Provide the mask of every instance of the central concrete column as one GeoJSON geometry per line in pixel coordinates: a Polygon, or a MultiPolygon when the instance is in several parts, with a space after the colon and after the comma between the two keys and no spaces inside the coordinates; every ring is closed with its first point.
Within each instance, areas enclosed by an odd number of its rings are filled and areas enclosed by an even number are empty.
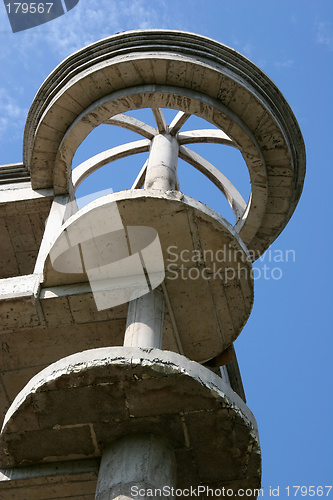
{"type": "MultiPolygon", "coordinates": [[[[171,488],[176,486],[176,463],[173,450],[170,445],[161,438],[150,434],[131,434],[114,443],[103,451],[96,492],[95,500],[125,500],[133,499],[144,500],[173,498],[171,488]]],[[[156,289],[129,303],[126,329],[124,339],[124,346],[161,349],[163,340],[164,300],[163,292],[156,289]]],[[[177,166],[179,146],[177,140],[168,133],[156,135],[152,141],[148,162],[145,185],[145,189],[175,190],[177,183],[177,166]]]]}
{"type": "MultiPolygon", "coordinates": [[[[125,336],[124,341],[124,346],[162,348],[163,321],[164,315],[164,298],[162,293],[158,290],[154,290],[149,293],[129,303],[125,336]]],[[[169,133],[163,133],[155,136],[152,140],[149,155],[145,183],[145,189],[159,189],[167,191],[175,189],[177,184],[177,169],[179,146],[177,139],[169,133]]]]}
{"type": "Polygon", "coordinates": [[[117,500],[136,499],[140,500],[151,499],[173,499],[171,487],[176,487],[176,465],[173,448],[161,438],[150,434],[134,434],[117,441],[103,452],[97,486],[95,500],[117,500]]]}
{"type": "Polygon", "coordinates": [[[163,324],[164,316],[164,297],[162,291],[155,289],[147,294],[130,302],[127,315],[127,322],[124,340],[124,346],[139,347],[147,348],[152,347],[162,349],[163,324]]]}
{"type": "Polygon", "coordinates": [[[166,191],[176,189],[177,181],[177,169],[179,146],[178,142],[176,138],[167,133],[156,135],[152,140],[150,150],[145,181],[145,189],[158,189],[166,191]]]}

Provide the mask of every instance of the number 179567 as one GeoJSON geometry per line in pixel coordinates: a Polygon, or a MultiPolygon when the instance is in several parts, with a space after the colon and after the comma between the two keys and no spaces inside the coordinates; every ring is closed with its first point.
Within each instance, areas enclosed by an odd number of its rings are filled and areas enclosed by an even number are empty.
{"type": "Polygon", "coordinates": [[[318,487],[312,486],[288,486],[285,488],[287,492],[287,496],[297,496],[298,494],[301,496],[328,496],[332,488],[332,486],[316,486],[318,487]]]}
{"type": "Polygon", "coordinates": [[[26,13],[35,14],[33,13],[39,14],[50,13],[51,9],[52,9],[53,3],[21,3],[15,2],[12,4],[6,4],[6,7],[9,14],[21,14],[19,13],[28,14],[26,13]]]}

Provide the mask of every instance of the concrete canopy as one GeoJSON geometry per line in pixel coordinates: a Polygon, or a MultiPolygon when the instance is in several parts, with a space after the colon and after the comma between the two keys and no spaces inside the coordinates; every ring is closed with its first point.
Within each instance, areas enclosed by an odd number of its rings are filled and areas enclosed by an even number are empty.
{"type": "Polygon", "coordinates": [[[249,249],[261,253],[268,248],[284,227],[294,211],[302,189],[305,169],[305,152],[303,140],[296,120],[289,106],[277,88],[260,69],[234,50],[207,38],[189,33],[164,30],[145,30],[118,34],[89,46],[66,59],[45,81],[34,100],[28,116],[24,139],[24,162],[31,172],[33,187],[54,187],[56,193],[68,192],[72,158],[77,147],[92,129],[105,120],[124,111],[149,107],[170,107],[198,115],[220,128],[237,144],[249,169],[252,191],[247,208],[235,227],[249,249]]]}

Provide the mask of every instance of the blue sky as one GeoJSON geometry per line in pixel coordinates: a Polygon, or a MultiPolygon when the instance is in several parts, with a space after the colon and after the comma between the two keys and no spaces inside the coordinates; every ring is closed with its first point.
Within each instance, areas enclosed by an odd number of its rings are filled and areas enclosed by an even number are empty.
{"type": "MultiPolygon", "coordinates": [[[[36,92],[46,77],[64,58],[87,44],[120,31],[143,28],[166,28],[190,31],[208,36],[236,49],[255,63],[275,82],[293,109],[303,134],[307,151],[307,172],[303,194],[291,221],[261,262],[256,263],[258,278],[255,283],[255,303],[250,319],[235,344],[248,403],[258,422],[263,456],[263,486],[266,497],[269,493],[269,486],[280,487],[280,498],[288,498],[285,487],[289,485],[321,486],[333,484],[332,399],[332,359],[333,355],[332,328],[331,200],[332,184],[332,113],[333,0],[233,0],[167,0],[82,0],[71,12],[45,25],[15,34],[11,33],[4,6],[0,5],[0,37],[2,49],[0,53],[0,164],[22,161],[22,139],[26,115],[36,92]],[[264,264],[271,269],[264,278],[263,269],[264,264]]],[[[188,182],[189,193],[223,212],[215,191],[213,196],[200,193],[198,177],[188,178],[184,172],[184,185],[188,182]]],[[[100,146],[97,138],[78,153],[77,160],[112,146],[100,146]]],[[[226,153],[225,162],[232,166],[240,160],[235,153],[226,153]]],[[[109,179],[113,190],[123,188],[116,176],[109,179]]],[[[240,181],[246,191],[246,174],[240,181]]],[[[97,184],[86,189],[99,189],[97,184]]]]}

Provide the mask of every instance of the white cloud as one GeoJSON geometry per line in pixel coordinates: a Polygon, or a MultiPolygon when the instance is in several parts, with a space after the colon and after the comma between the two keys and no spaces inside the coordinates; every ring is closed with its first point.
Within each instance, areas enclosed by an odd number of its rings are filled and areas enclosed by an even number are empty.
{"type": "Polygon", "coordinates": [[[87,45],[102,38],[109,36],[116,32],[137,29],[164,27],[170,22],[168,11],[164,1],[160,1],[158,5],[158,11],[154,8],[153,3],[145,0],[117,0],[117,2],[112,2],[109,0],[82,0],[74,9],[64,16],[49,23],[50,27],[50,31],[46,33],[46,41],[51,51],[57,53],[62,58],[87,45]]]}
{"type": "Polygon", "coordinates": [[[238,51],[248,57],[250,57],[251,54],[253,50],[253,47],[250,41],[244,42],[240,40],[237,36],[233,35],[232,38],[232,43],[231,47],[233,47],[238,51]]]}
{"type": "Polygon", "coordinates": [[[77,6],[64,15],[43,25],[14,34],[11,33],[9,22],[4,16],[1,20],[2,35],[11,38],[10,43],[4,44],[0,57],[4,59],[14,53],[21,59],[23,64],[27,61],[31,61],[31,54],[52,53],[59,62],[65,57],[89,44],[118,32],[134,29],[157,28],[167,28],[172,26],[175,22],[164,0],[159,0],[158,6],[151,0],[119,0],[115,1],[105,0],[81,0],[77,6]]]}
{"type": "Polygon", "coordinates": [[[291,59],[285,59],[287,60],[280,61],[276,61],[274,64],[275,67],[278,68],[289,68],[293,66],[294,65],[294,61],[291,59]]]}
{"type": "Polygon", "coordinates": [[[316,39],[317,43],[326,46],[329,50],[333,51],[333,30],[332,23],[324,22],[317,22],[315,25],[316,35],[316,39]]]}
{"type": "Polygon", "coordinates": [[[253,52],[253,46],[251,42],[246,42],[242,47],[242,52],[246,57],[250,58],[253,52]]]}
{"type": "Polygon", "coordinates": [[[152,0],[80,0],[79,4],[69,12],[62,16],[41,26],[13,34],[6,16],[0,16],[0,37],[2,41],[2,49],[0,53],[0,61],[6,76],[3,80],[0,89],[0,139],[3,144],[11,144],[16,140],[21,143],[26,118],[28,110],[20,106],[21,100],[30,106],[34,94],[43,80],[64,58],[89,44],[118,32],[134,29],[175,27],[175,21],[165,0],[159,0],[158,5],[152,0]]]}
{"type": "Polygon", "coordinates": [[[12,131],[14,129],[19,130],[23,129],[27,113],[27,109],[20,106],[16,100],[10,96],[5,88],[0,88],[0,134],[4,133],[8,128],[12,131]]]}

